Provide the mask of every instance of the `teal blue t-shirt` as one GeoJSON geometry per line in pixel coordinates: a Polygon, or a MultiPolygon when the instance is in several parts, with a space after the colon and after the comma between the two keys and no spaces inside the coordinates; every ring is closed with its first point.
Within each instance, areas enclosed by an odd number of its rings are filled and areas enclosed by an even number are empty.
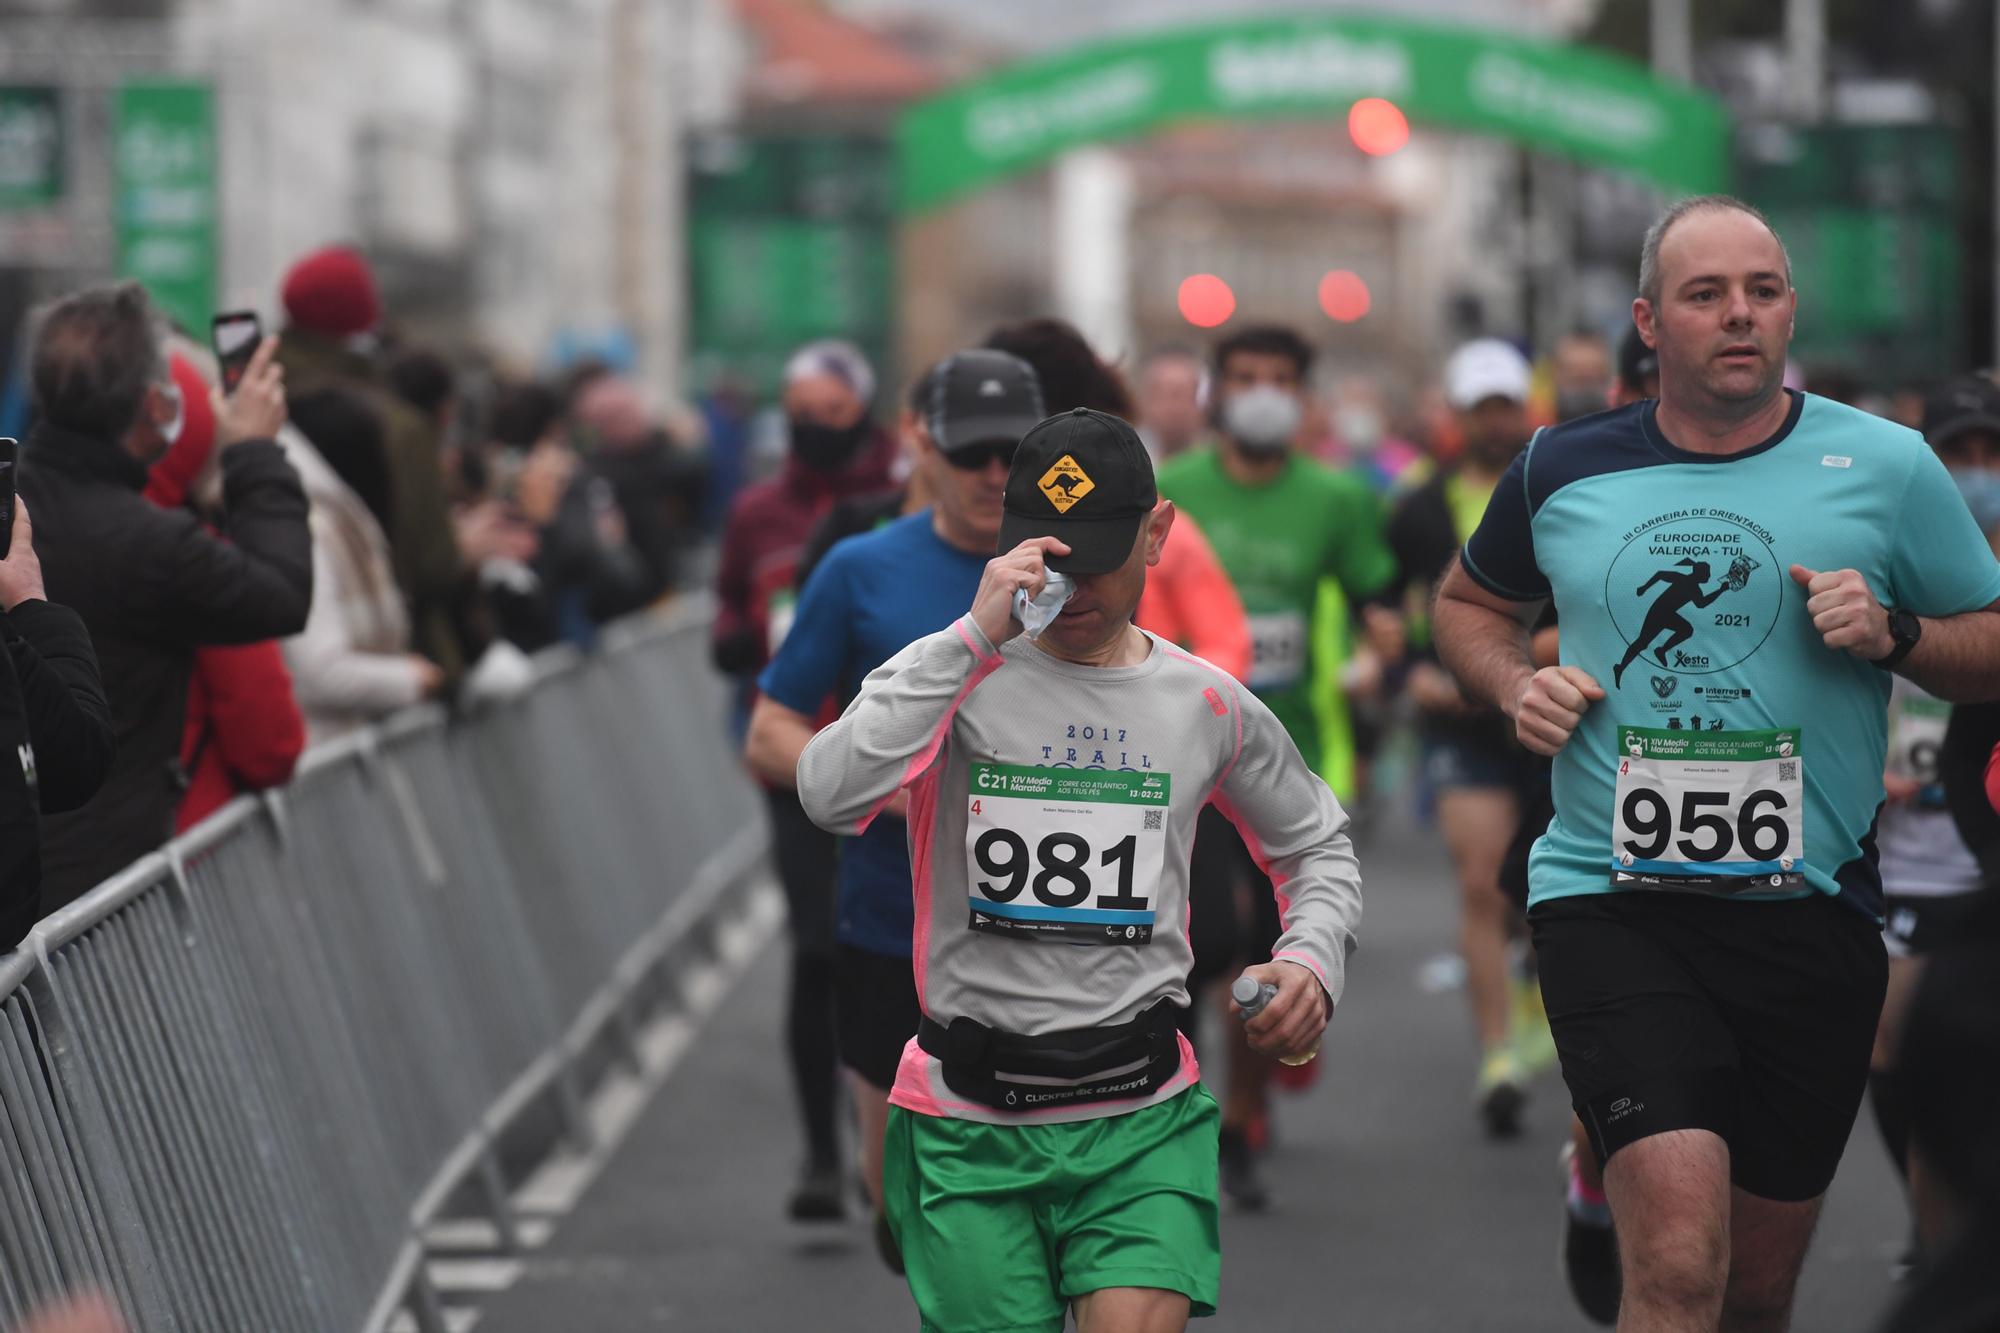
{"type": "Polygon", "coordinates": [[[2000,566],[1945,469],[1916,432],[1826,399],[1795,393],[1789,418],[1768,441],[1726,458],[1683,452],[1658,431],[1651,400],[1541,430],[1505,476],[1462,555],[1469,576],[1496,595],[1525,603],[1552,597],[1561,623],[1561,661],[1586,671],[1606,689],[1554,763],[1555,817],[1530,858],[1530,902],[1638,888],[1690,889],[1760,899],[1823,891],[1879,918],[1882,895],[1872,833],[1882,796],[1890,674],[1824,644],[1805,611],[1806,594],[1788,570],[1859,570],[1882,604],[1943,618],[2000,601],[2000,566]]]}

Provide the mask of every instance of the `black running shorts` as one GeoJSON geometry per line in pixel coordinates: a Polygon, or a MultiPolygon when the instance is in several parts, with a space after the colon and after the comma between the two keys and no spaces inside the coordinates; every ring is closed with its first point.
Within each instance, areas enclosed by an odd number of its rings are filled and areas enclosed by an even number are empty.
{"type": "Polygon", "coordinates": [[[841,1063],[881,1090],[892,1090],[905,1046],[916,1034],[921,1016],[911,958],[872,953],[843,942],[835,946],[835,1035],[841,1063]]]}
{"type": "Polygon", "coordinates": [[[1743,902],[1652,890],[1545,900],[1529,913],[1544,1000],[1571,1098],[1601,1164],[1629,1142],[1677,1129],[1709,1129],[1729,1143],[1733,1184],[1765,1199],[1800,1202],[1823,1194],[1835,1174],[1865,1088],[1888,967],[1878,928],[1871,920],[1823,895],[1777,902],[1743,902]]]}

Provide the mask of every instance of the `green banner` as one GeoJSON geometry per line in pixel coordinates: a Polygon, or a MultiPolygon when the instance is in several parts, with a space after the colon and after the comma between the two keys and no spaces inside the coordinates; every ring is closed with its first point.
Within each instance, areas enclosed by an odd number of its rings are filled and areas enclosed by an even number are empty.
{"type": "Polygon", "coordinates": [[[1366,16],[1317,15],[1243,20],[1111,42],[1016,66],[912,106],[899,121],[900,201],[906,212],[935,208],[1081,145],[1135,136],[1172,123],[1199,118],[1253,119],[1340,116],[1360,97],[1388,98],[1413,120],[1508,138],[1633,174],[1680,193],[1723,189],[1729,178],[1729,121],[1719,101],[1692,87],[1658,80],[1643,66],[1608,53],[1476,29],[1366,16]]]}
{"type": "Polygon", "coordinates": [[[61,94],[55,87],[0,87],[0,210],[12,211],[48,207],[60,201],[64,190],[64,147],[61,94]]]}
{"type": "Polygon", "coordinates": [[[1877,387],[1932,377],[1940,366],[1964,365],[1965,289],[1961,228],[1968,171],[1963,131],[1948,125],[1836,126],[1778,130],[1744,138],[1739,175],[1749,200],[1764,210],[1788,248],[1803,307],[1791,353],[1809,374],[1842,369],[1877,387]]]}
{"type": "Polygon", "coordinates": [[[126,83],[117,90],[113,127],[114,192],[119,274],[142,282],[156,302],[185,327],[203,337],[215,303],[217,248],[215,141],[211,90],[205,83],[145,81],[126,83]]]}
{"type": "Polygon", "coordinates": [[[806,135],[735,138],[700,146],[692,155],[688,251],[691,348],[697,384],[722,367],[747,377],[760,398],[778,394],[785,360],[798,345],[815,338],[838,337],[854,340],[877,366],[885,387],[895,383],[889,362],[894,326],[893,174],[889,148],[878,136],[806,135]]]}

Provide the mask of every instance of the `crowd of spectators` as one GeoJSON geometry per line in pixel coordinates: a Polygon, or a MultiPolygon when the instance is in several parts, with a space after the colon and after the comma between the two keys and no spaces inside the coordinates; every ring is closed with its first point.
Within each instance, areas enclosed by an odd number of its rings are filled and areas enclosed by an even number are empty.
{"type": "Polygon", "coordinates": [[[401,337],[364,255],[335,246],[299,258],[274,289],[277,326],[226,396],[204,332],[175,329],[135,283],[81,289],[37,312],[31,331],[32,418],[21,447],[14,538],[0,569],[0,621],[13,676],[0,684],[0,720],[21,757],[21,781],[0,780],[0,821],[12,829],[0,874],[0,947],[242,793],[284,784],[306,748],[428,699],[456,709],[517,693],[533,677],[527,654],[564,640],[589,649],[604,622],[653,604],[697,576],[705,455],[628,374],[595,362],[538,379],[401,337]]]}

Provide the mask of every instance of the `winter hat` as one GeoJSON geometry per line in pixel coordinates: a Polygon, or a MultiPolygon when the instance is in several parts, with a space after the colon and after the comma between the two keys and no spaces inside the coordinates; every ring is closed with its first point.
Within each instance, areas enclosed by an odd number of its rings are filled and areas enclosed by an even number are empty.
{"type": "Polygon", "coordinates": [[[345,338],[372,330],[382,316],[373,272],[365,258],[358,251],[342,246],[330,246],[308,254],[295,263],[282,282],[282,300],[291,324],[300,328],[335,338],[345,338]]]}

